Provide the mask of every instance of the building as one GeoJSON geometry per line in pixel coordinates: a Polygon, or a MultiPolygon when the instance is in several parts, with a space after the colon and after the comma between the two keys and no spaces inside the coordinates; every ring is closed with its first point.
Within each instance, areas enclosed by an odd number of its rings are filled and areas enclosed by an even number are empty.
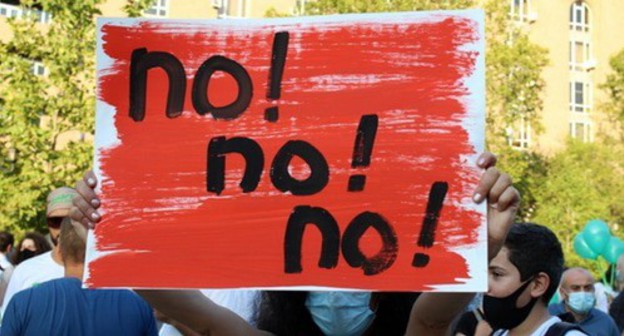
{"type": "Polygon", "coordinates": [[[609,59],[624,48],[624,36],[619,32],[624,21],[624,1],[584,0],[500,0],[509,2],[510,15],[528,34],[531,41],[548,49],[550,62],[542,74],[547,86],[543,94],[544,105],[541,120],[544,127],[544,133],[537,136],[528,126],[520,121],[512,133],[511,145],[521,148],[532,148],[544,153],[551,153],[562,148],[568,136],[586,142],[594,141],[598,132],[608,132],[610,129],[604,113],[600,107],[607,99],[606,94],[598,87],[605,82],[610,70],[609,59]]]}

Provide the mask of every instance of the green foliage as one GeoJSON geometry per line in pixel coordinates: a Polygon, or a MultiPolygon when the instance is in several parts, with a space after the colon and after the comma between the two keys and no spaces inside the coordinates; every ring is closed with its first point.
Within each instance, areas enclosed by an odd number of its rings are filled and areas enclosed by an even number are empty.
{"type": "Polygon", "coordinates": [[[624,196],[624,174],[621,150],[607,147],[600,143],[591,143],[587,144],[574,141],[569,141],[565,150],[555,155],[549,162],[546,176],[541,185],[534,186],[536,206],[533,218],[535,222],[547,225],[556,233],[562,243],[566,257],[568,265],[581,266],[589,268],[596,274],[602,272],[599,265],[595,262],[583,260],[573,252],[573,239],[583,228],[590,219],[602,219],[610,224],[612,234],[621,237],[621,233],[618,228],[623,214],[623,209],[619,204],[624,196]]]}
{"type": "Polygon", "coordinates": [[[272,18],[287,17],[291,16],[291,15],[287,13],[283,13],[278,11],[273,7],[269,7],[271,8],[267,9],[264,15],[264,17],[268,18],[272,18]]]}
{"type": "Polygon", "coordinates": [[[487,42],[486,61],[488,121],[488,144],[496,153],[506,146],[507,130],[514,127],[519,120],[525,120],[531,125],[533,130],[539,133],[542,129],[539,114],[543,106],[543,101],[541,95],[545,87],[545,83],[541,75],[543,68],[549,63],[546,49],[530,42],[527,35],[516,23],[508,18],[509,2],[491,0],[485,6],[487,23],[486,28],[487,42]]]}
{"type": "Polygon", "coordinates": [[[127,13],[128,17],[138,17],[142,16],[143,11],[144,11],[154,4],[156,0],[128,0],[124,7],[124,11],[127,13]]]}
{"type": "Polygon", "coordinates": [[[606,82],[601,85],[601,88],[606,91],[609,99],[605,104],[604,108],[612,119],[620,128],[620,134],[624,129],[624,49],[610,59],[610,65],[613,71],[607,77],[606,82]]]}
{"type": "Polygon", "coordinates": [[[543,184],[547,177],[548,169],[548,159],[539,153],[528,151],[521,151],[507,147],[502,147],[500,152],[497,153],[499,159],[497,166],[500,170],[509,174],[513,179],[514,185],[518,190],[522,196],[522,203],[518,213],[518,220],[525,221],[531,221],[537,205],[537,198],[536,193],[543,184]]]}
{"type": "MultiPolygon", "coordinates": [[[[59,140],[69,132],[88,135],[94,132],[95,83],[95,16],[100,14],[98,7],[100,0],[67,1],[63,0],[21,1],[25,9],[40,8],[53,15],[52,23],[45,26],[37,23],[34,15],[8,21],[13,33],[13,38],[0,44],[0,162],[0,229],[8,229],[19,235],[25,231],[45,229],[45,200],[49,192],[56,187],[73,184],[91,165],[92,144],[79,140],[61,148],[59,140]],[[47,70],[46,76],[37,76],[32,72],[33,60],[42,63],[47,70]]],[[[150,1],[133,1],[125,7],[133,16],[139,13],[150,1]]]]}
{"type": "Polygon", "coordinates": [[[394,0],[390,1],[386,0],[319,0],[306,3],[306,15],[334,14],[353,13],[386,12],[427,10],[450,9],[463,9],[472,6],[474,2],[471,0],[446,0],[442,1],[422,0],[394,0]]]}

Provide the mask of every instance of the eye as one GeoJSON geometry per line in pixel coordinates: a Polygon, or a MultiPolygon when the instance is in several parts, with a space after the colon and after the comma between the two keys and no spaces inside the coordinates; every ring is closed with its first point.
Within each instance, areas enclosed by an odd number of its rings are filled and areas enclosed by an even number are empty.
{"type": "Polygon", "coordinates": [[[503,274],[501,272],[497,271],[492,271],[491,273],[493,277],[498,278],[503,276],[503,274]]]}

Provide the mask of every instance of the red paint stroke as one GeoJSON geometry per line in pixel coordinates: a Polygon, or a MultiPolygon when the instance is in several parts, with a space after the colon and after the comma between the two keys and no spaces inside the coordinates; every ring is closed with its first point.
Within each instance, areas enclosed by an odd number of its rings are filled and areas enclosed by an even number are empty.
{"type": "MultiPolygon", "coordinates": [[[[144,22],[131,27],[107,24],[102,27],[104,53],[114,61],[111,67],[99,71],[99,98],[115,108],[115,125],[121,145],[100,150],[100,166],[105,176],[100,194],[107,215],[95,231],[98,250],[107,253],[89,265],[88,286],[174,287],[201,288],[296,286],[312,285],[387,290],[422,290],[438,284],[452,284],[469,277],[465,259],[451,250],[460,245],[475,244],[482,215],[458,205],[471,197],[480,173],[461,160],[462,155],[475,153],[461,122],[467,112],[463,101],[469,93],[462,81],[474,71],[477,53],[460,50],[461,46],[478,41],[477,25],[469,19],[451,17],[409,24],[371,22],[227,27],[171,24],[164,22],[144,22]],[[289,213],[298,205],[319,206],[331,211],[343,232],[351,219],[364,210],[380,213],[392,224],[398,236],[399,253],[394,265],[381,274],[365,277],[361,269],[351,268],[341,256],[336,269],[319,269],[320,233],[309,228],[304,236],[302,274],[284,274],[283,238],[289,213]],[[216,54],[236,60],[248,70],[254,86],[252,104],[242,116],[229,122],[195,114],[190,97],[193,75],[203,61],[216,54]],[[146,118],[140,123],[128,117],[129,63],[133,48],[173,53],[185,67],[188,80],[184,113],[173,120],[165,116],[167,85],[165,72],[159,69],[149,70],[146,118]],[[306,197],[279,193],[271,184],[267,170],[277,150],[289,140],[307,140],[324,154],[330,166],[330,183],[321,193],[306,197]],[[255,193],[243,194],[237,186],[243,167],[242,159],[228,156],[226,187],[221,197],[205,192],[206,146],[214,136],[247,136],[258,142],[265,152],[265,170],[255,193]],[[448,181],[449,189],[432,248],[424,250],[416,245],[430,186],[435,181],[448,181]],[[265,100],[273,34],[286,29],[291,35],[280,100],[273,102],[265,100]],[[366,114],[378,114],[379,124],[370,166],[364,169],[352,169],[350,163],[359,118],[366,114]],[[364,192],[347,193],[348,178],[353,174],[367,175],[364,192]],[[415,252],[426,252],[432,260],[424,269],[410,266],[415,252]],[[275,124],[263,120],[264,109],[276,105],[280,108],[280,118],[275,124]]],[[[232,79],[224,75],[210,82],[209,96],[216,105],[232,102],[237,89],[232,79]]],[[[375,254],[381,245],[378,236],[367,232],[360,245],[366,253],[375,254]]],[[[305,166],[294,163],[293,170],[305,175],[305,166]]]]}

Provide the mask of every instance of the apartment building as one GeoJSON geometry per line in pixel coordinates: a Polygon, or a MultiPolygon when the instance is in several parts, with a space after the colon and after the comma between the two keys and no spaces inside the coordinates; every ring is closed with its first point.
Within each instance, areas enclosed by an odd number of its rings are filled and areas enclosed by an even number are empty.
{"type": "Polygon", "coordinates": [[[608,99],[599,86],[606,81],[606,77],[610,71],[609,59],[624,48],[624,35],[622,31],[624,19],[624,1],[590,0],[500,0],[509,2],[509,16],[527,32],[531,41],[548,49],[550,64],[544,69],[543,76],[546,82],[546,87],[543,93],[544,105],[541,118],[545,131],[537,136],[527,124],[518,121],[517,127],[510,131],[510,144],[519,148],[532,148],[544,153],[551,153],[562,148],[568,136],[586,142],[594,141],[600,132],[608,132],[610,128],[604,112],[600,106],[608,99]]]}

